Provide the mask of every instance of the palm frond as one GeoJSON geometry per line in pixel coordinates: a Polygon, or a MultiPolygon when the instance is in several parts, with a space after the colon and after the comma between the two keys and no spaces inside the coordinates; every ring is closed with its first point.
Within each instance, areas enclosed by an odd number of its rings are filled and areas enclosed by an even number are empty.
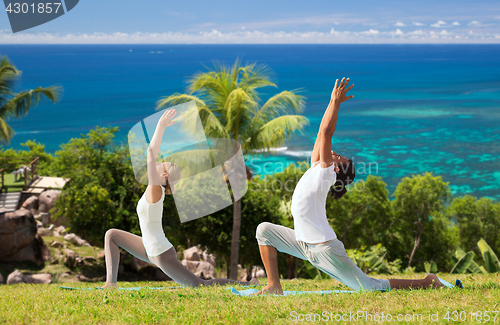
{"type": "Polygon", "coordinates": [[[39,87],[33,90],[23,91],[19,93],[5,103],[0,109],[0,118],[21,117],[28,113],[29,109],[39,104],[39,103],[44,97],[50,100],[54,103],[58,100],[62,89],[60,86],[51,86],[45,88],[39,87]]]}
{"type": "Polygon", "coordinates": [[[12,65],[5,55],[0,63],[0,107],[3,107],[8,101],[10,97],[14,96],[14,87],[17,80],[21,74],[21,71],[17,70],[14,65],[12,65]]]}
{"type": "Polygon", "coordinates": [[[258,149],[268,149],[282,145],[291,135],[294,131],[302,131],[305,126],[309,123],[308,119],[303,116],[297,115],[285,115],[276,118],[268,122],[261,127],[253,134],[248,137],[249,141],[244,143],[244,148],[245,152],[258,149]]]}
{"type": "Polygon", "coordinates": [[[0,118],[0,143],[6,145],[10,144],[10,140],[14,135],[15,133],[13,129],[8,125],[4,119],[0,118]]]}
{"type": "Polygon", "coordinates": [[[256,62],[243,67],[243,71],[241,79],[239,84],[241,88],[248,92],[249,91],[254,91],[255,89],[270,86],[277,87],[277,85],[269,80],[270,74],[270,70],[264,65],[256,66],[256,62]]]}
{"type": "Polygon", "coordinates": [[[284,91],[271,97],[255,114],[252,120],[252,124],[254,123],[261,124],[262,122],[265,123],[279,116],[284,115],[293,114],[297,114],[302,112],[304,107],[304,97],[299,95],[292,91],[284,91]]]}

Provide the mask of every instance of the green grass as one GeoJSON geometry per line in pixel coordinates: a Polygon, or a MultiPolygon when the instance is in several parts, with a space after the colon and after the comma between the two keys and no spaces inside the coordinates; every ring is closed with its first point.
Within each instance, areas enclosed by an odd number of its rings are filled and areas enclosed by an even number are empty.
{"type": "MultiPolygon", "coordinates": [[[[204,287],[195,289],[187,288],[160,290],[124,291],[120,290],[108,291],[103,290],[81,291],[60,289],[57,284],[45,285],[33,285],[25,284],[9,286],[0,286],[0,323],[15,324],[141,324],[145,323],[176,324],[261,324],[290,323],[292,318],[291,311],[300,314],[321,314],[325,311],[328,315],[356,313],[360,311],[372,314],[390,313],[394,318],[398,314],[421,314],[425,324],[428,315],[438,313],[439,323],[453,323],[453,311],[467,313],[468,324],[472,313],[490,311],[500,310],[500,274],[484,275],[458,275],[440,274],[439,276],[450,282],[458,277],[463,281],[465,289],[418,290],[382,292],[373,292],[353,294],[309,295],[282,297],[269,296],[263,297],[242,297],[234,295],[223,287],[204,287]],[[443,319],[448,311],[450,320],[443,319]]],[[[293,280],[282,282],[285,290],[314,290],[347,289],[334,280],[293,280]]],[[[171,286],[176,284],[169,282],[119,282],[119,286],[125,287],[146,286],[171,286]]],[[[103,283],[79,283],[73,285],[80,287],[94,287],[103,283]]],[[[424,274],[415,274],[404,278],[422,278],[424,274]]],[[[475,318],[480,314],[476,314],[471,316],[475,324],[475,318]]],[[[496,319],[495,323],[500,323],[500,314],[496,319]]],[[[366,323],[364,318],[358,323],[366,323]]],[[[410,321],[400,323],[419,323],[410,321]]]]}
{"type": "Polygon", "coordinates": [[[15,179],[15,175],[10,173],[5,172],[4,175],[4,188],[6,188],[8,193],[9,192],[21,192],[24,187],[24,176],[18,176],[18,180],[16,183],[15,179]]]}

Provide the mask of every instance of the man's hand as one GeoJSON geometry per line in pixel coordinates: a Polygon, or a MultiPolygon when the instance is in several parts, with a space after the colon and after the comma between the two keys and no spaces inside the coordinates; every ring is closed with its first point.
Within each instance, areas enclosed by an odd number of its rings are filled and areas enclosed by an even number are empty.
{"type": "Polygon", "coordinates": [[[333,90],[331,96],[331,102],[334,102],[340,104],[345,101],[354,97],[353,95],[352,95],[348,97],[346,95],[349,90],[355,85],[353,83],[349,88],[345,89],[350,79],[348,77],[347,79],[343,78],[339,86],[338,81],[338,79],[337,79],[333,90]]]}
{"type": "Polygon", "coordinates": [[[166,110],[162,116],[160,118],[158,122],[158,126],[165,128],[170,126],[174,124],[176,122],[171,120],[176,116],[176,110],[174,109],[168,109],[170,110],[166,110]]]}

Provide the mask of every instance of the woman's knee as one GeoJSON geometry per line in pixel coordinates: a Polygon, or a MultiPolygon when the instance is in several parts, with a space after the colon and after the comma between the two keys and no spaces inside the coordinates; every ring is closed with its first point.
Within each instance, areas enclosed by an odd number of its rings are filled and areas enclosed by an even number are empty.
{"type": "Polygon", "coordinates": [[[113,238],[114,237],[120,232],[120,230],[112,228],[112,229],[107,230],[105,234],[105,242],[110,242],[113,238]]]}

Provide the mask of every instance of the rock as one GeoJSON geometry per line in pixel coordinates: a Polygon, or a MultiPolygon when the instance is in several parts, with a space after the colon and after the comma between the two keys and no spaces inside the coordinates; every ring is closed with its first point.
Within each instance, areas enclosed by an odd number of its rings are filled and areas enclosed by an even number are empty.
{"type": "Polygon", "coordinates": [[[69,271],[68,272],[64,272],[60,277],[60,279],[71,277],[73,276],[73,273],[69,271]]]}
{"type": "Polygon", "coordinates": [[[2,275],[0,272],[0,284],[4,284],[3,283],[4,280],[2,275]]]}
{"type": "Polygon", "coordinates": [[[95,258],[91,256],[86,256],[85,258],[84,256],[82,260],[86,262],[96,262],[96,258],[95,258]]]}
{"type": "MultiPolygon", "coordinates": [[[[253,266],[251,273],[251,278],[265,278],[266,276],[266,274],[264,270],[259,266],[253,266]]],[[[240,269],[239,275],[240,281],[248,281],[247,272],[247,270],[246,269],[242,269],[241,271],[240,269]]]]}
{"type": "Polygon", "coordinates": [[[67,234],[67,232],[64,226],[59,226],[55,228],[54,231],[55,233],[56,231],[59,235],[63,235],[67,234]]]}
{"type": "Polygon", "coordinates": [[[41,212],[43,213],[40,213],[41,217],[41,221],[44,226],[48,225],[50,222],[50,217],[49,213],[45,212],[41,212]]]}
{"type": "Polygon", "coordinates": [[[97,254],[97,259],[105,259],[105,251],[102,251],[97,254]]]}
{"type": "Polygon", "coordinates": [[[77,274],[77,279],[82,282],[94,282],[93,280],[83,275],[79,274],[78,276],[77,274]]]}
{"type": "Polygon", "coordinates": [[[211,264],[212,264],[212,266],[216,267],[216,259],[215,255],[206,253],[208,252],[205,250],[202,255],[202,260],[203,260],[211,264]]]}
{"type": "Polygon", "coordinates": [[[10,255],[3,257],[2,260],[7,261],[30,261],[35,263],[39,266],[44,264],[44,262],[51,260],[51,256],[50,249],[46,245],[42,237],[37,233],[34,239],[28,246],[21,249],[10,255]]]}
{"type": "Polygon", "coordinates": [[[48,230],[53,231],[54,227],[54,224],[51,224],[48,228],[48,230]]]}
{"type": "Polygon", "coordinates": [[[254,275],[255,278],[264,278],[266,277],[266,273],[265,272],[261,267],[260,270],[256,271],[254,275]]]}
{"type": "Polygon", "coordinates": [[[53,257],[51,261],[50,262],[51,265],[59,264],[59,259],[57,257],[53,257]]]}
{"type": "MultiPolygon", "coordinates": [[[[54,206],[55,202],[62,191],[58,190],[46,190],[40,194],[39,199],[39,212],[45,212],[52,216],[52,214],[50,211],[54,206]]],[[[48,221],[53,223],[57,226],[64,225],[62,226],[68,227],[70,224],[68,220],[64,216],[60,216],[55,220],[51,219],[48,221]]]]}
{"type": "Polygon", "coordinates": [[[91,264],[97,260],[95,258],[90,256],[84,257],[77,256],[76,261],[79,265],[93,265],[91,264]]]}
{"type": "Polygon", "coordinates": [[[190,261],[185,259],[181,261],[181,263],[192,272],[199,277],[205,279],[211,279],[215,278],[215,270],[212,264],[209,263],[205,261],[190,261]]]}
{"type": "Polygon", "coordinates": [[[44,237],[48,236],[52,236],[53,235],[52,231],[51,231],[48,229],[44,227],[40,227],[37,232],[39,232],[37,233],[44,237]]]}
{"type": "Polygon", "coordinates": [[[64,257],[63,259],[64,263],[67,267],[71,269],[75,267],[77,255],[72,250],[66,249],[62,252],[64,253],[64,257]]]}
{"type": "Polygon", "coordinates": [[[188,260],[189,261],[200,261],[200,256],[202,255],[202,251],[201,250],[198,246],[194,246],[185,250],[183,253],[184,255],[184,259],[188,260]]]}
{"type": "Polygon", "coordinates": [[[42,225],[41,221],[37,220],[36,221],[37,228],[43,227],[43,223],[42,225]]]}
{"type": "Polygon", "coordinates": [[[26,283],[39,284],[48,284],[52,283],[52,275],[48,273],[43,273],[45,274],[41,274],[25,275],[25,277],[26,283]]]}
{"type": "Polygon", "coordinates": [[[42,192],[39,197],[39,208],[38,208],[40,212],[44,212],[49,213],[50,211],[54,206],[56,200],[59,195],[60,195],[61,191],[59,190],[47,190],[43,192],[42,192]]]}
{"type": "Polygon", "coordinates": [[[6,284],[9,285],[21,283],[25,283],[26,282],[26,278],[25,277],[19,270],[15,270],[15,271],[8,275],[6,284]]]}
{"type": "Polygon", "coordinates": [[[171,277],[170,279],[162,270],[155,266],[149,265],[148,266],[142,267],[139,271],[139,275],[144,278],[151,281],[171,281],[171,277]]]}
{"type": "Polygon", "coordinates": [[[0,214],[0,261],[6,256],[8,256],[31,244],[37,233],[37,226],[32,214],[30,211],[23,209],[12,211],[4,214],[0,214]]]}
{"type": "Polygon", "coordinates": [[[50,245],[50,247],[59,248],[64,247],[64,246],[61,242],[55,241],[53,241],[50,245]]]}
{"type": "Polygon", "coordinates": [[[37,210],[39,207],[39,201],[38,197],[34,196],[30,196],[22,205],[21,208],[23,208],[31,211],[31,209],[37,210]]]}
{"type": "Polygon", "coordinates": [[[66,240],[77,246],[84,246],[82,245],[88,246],[90,247],[91,245],[89,243],[78,236],[72,233],[65,235],[64,238],[66,240]]]}

